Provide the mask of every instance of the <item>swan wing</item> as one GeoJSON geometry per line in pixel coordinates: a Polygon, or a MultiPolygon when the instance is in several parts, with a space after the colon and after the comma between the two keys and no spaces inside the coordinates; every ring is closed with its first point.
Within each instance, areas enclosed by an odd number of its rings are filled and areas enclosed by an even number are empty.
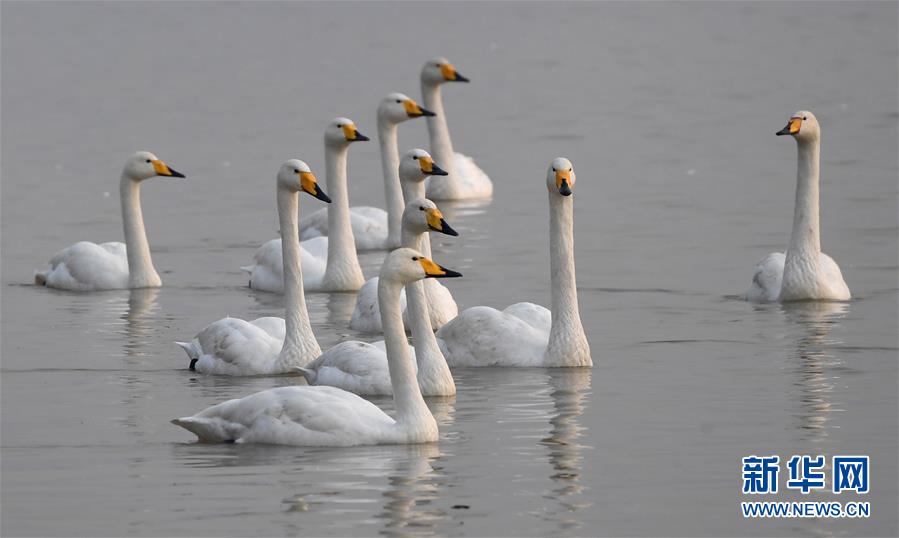
{"type": "MultiPolygon", "coordinates": [[[[385,248],[388,234],[387,213],[382,209],[369,206],[355,206],[350,208],[350,219],[357,250],[369,250],[385,248]]],[[[322,208],[304,217],[299,221],[300,239],[305,240],[328,235],[327,208],[322,208]]]]}
{"type": "Polygon", "coordinates": [[[821,252],[821,270],[826,287],[828,290],[828,298],[835,300],[850,300],[851,294],[847,284],[846,284],[841,271],[837,263],[828,255],[821,252]]]}
{"type": "Polygon", "coordinates": [[[454,156],[452,177],[447,181],[428,181],[426,193],[427,198],[434,200],[461,199],[477,199],[490,198],[493,193],[493,186],[492,182],[485,172],[477,165],[471,157],[457,152],[454,156]]]}
{"type": "MultiPolygon", "coordinates": [[[[540,366],[543,361],[543,354],[548,342],[548,330],[537,329],[519,316],[484,306],[468,308],[460,313],[458,317],[448,323],[437,332],[437,338],[448,364],[452,367],[459,366],[540,366]]],[[[524,312],[525,308],[517,308],[512,311],[520,315],[524,312]]]]}
{"type": "MultiPolygon", "coordinates": [[[[374,277],[366,281],[358,292],[355,307],[349,324],[350,328],[361,332],[374,333],[381,333],[383,332],[378,301],[378,277],[374,277]]],[[[400,293],[400,304],[402,312],[405,314],[406,304],[405,288],[400,293]]]]}
{"type": "Polygon", "coordinates": [[[254,263],[250,266],[242,268],[250,273],[249,286],[254,289],[279,293],[283,291],[283,271],[281,238],[277,238],[266,242],[256,250],[253,257],[254,263]]]}
{"type": "Polygon", "coordinates": [[[306,369],[315,371],[314,384],[331,386],[362,395],[389,395],[393,394],[385,348],[359,341],[347,341],[332,347],[313,362],[306,366],[306,369]]]}
{"type": "Polygon", "coordinates": [[[118,289],[125,289],[129,287],[129,277],[126,247],[124,243],[111,242],[100,244],[85,241],[81,241],[60,251],[49,261],[50,269],[35,273],[35,283],[57,288],[80,291],[118,289]]]}
{"type": "Polygon", "coordinates": [[[781,289],[785,262],[785,253],[780,252],[776,252],[768,255],[757,263],[751,285],[746,295],[747,300],[754,302],[770,302],[777,301],[779,297],[781,289]]]}
{"type": "Polygon", "coordinates": [[[211,323],[198,333],[190,344],[194,351],[196,360],[195,369],[201,373],[229,375],[251,375],[281,373],[271,371],[282,348],[285,331],[284,319],[271,317],[262,318],[249,322],[236,318],[227,317],[211,323]]]}

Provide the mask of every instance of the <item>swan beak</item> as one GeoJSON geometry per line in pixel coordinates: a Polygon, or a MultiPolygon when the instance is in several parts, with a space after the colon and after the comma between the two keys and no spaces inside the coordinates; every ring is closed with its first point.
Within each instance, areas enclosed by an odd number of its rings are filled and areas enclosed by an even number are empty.
{"type": "Polygon", "coordinates": [[[314,175],[310,172],[300,172],[300,181],[302,190],[318,199],[327,203],[331,203],[331,199],[321,190],[314,175]]]}
{"type": "Polygon", "coordinates": [[[441,73],[445,81],[464,82],[469,82],[469,79],[461,75],[456,71],[454,66],[450,63],[446,63],[441,66],[441,73]]]}
{"type": "Polygon", "coordinates": [[[435,114],[429,110],[425,109],[419,105],[413,100],[410,99],[403,102],[403,105],[407,114],[411,118],[415,118],[424,116],[429,117],[435,116],[435,114]]]}
{"type": "Polygon", "coordinates": [[[792,117],[784,128],[776,133],[777,136],[784,135],[792,135],[798,133],[800,130],[802,119],[801,117],[792,117]]]}
{"type": "Polygon", "coordinates": [[[419,159],[422,172],[427,175],[445,176],[449,174],[436,165],[431,157],[420,157],[419,159]]]}
{"type": "Polygon", "coordinates": [[[427,278],[443,278],[462,277],[461,273],[442,267],[426,257],[420,257],[418,260],[425,272],[427,278]]]}
{"type": "Polygon", "coordinates": [[[457,236],[460,234],[448,225],[439,209],[434,208],[427,210],[427,222],[430,229],[451,236],[457,236]]]}
{"type": "Polygon", "coordinates": [[[184,175],[167,166],[163,161],[157,159],[152,161],[152,164],[157,175],[162,176],[168,177],[185,178],[184,175]]]}
{"type": "Polygon", "coordinates": [[[556,171],[555,175],[556,177],[556,184],[560,194],[563,196],[570,196],[572,192],[570,185],[570,177],[571,171],[567,170],[565,171],[556,171]]]}
{"type": "Polygon", "coordinates": [[[354,124],[348,124],[342,126],[344,133],[345,137],[348,142],[363,141],[369,141],[370,139],[359,132],[356,128],[354,124]]]}

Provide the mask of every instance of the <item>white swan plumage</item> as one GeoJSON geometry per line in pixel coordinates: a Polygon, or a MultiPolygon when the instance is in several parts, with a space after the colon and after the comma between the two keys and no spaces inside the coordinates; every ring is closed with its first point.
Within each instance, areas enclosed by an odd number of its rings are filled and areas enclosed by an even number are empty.
{"type": "Polygon", "coordinates": [[[424,105],[434,112],[434,116],[428,117],[427,122],[432,153],[437,161],[445,166],[449,176],[432,178],[428,181],[426,194],[428,198],[438,201],[444,200],[489,199],[493,193],[493,184],[489,177],[470,157],[454,151],[449,132],[441,94],[441,85],[450,82],[469,82],[468,78],[462,76],[446,58],[437,57],[426,62],[422,69],[420,78],[424,105]]]}
{"type": "Polygon", "coordinates": [[[394,419],[368,401],[353,393],[329,386],[294,386],[269,389],[243,398],[231,400],[210,407],[193,416],[179,418],[171,422],[194,433],[201,442],[263,443],[302,446],[346,446],[380,444],[403,444],[435,442],[439,435],[437,424],[421,394],[408,348],[399,310],[399,293],[403,285],[428,277],[447,277],[459,275],[436,264],[413,249],[400,248],[388,255],[380,271],[381,309],[384,314],[386,344],[396,412],[394,419]]]}
{"type": "MultiPolygon", "coordinates": [[[[348,149],[352,143],[370,140],[358,131],[354,122],[348,118],[338,117],[328,123],[324,135],[326,171],[326,186],[332,201],[324,211],[332,231],[330,236],[319,236],[300,242],[304,284],[305,291],[356,291],[363,285],[364,279],[357,255],[351,222],[347,186],[347,161],[348,149]]],[[[262,245],[254,254],[254,264],[240,268],[250,274],[249,286],[254,289],[279,293],[283,292],[283,278],[280,239],[273,239],[262,245]]]]}
{"type": "Polygon", "coordinates": [[[169,167],[151,152],[138,150],[127,160],[120,178],[120,196],[125,242],[109,242],[98,244],[86,241],[81,241],[58,252],[49,262],[50,268],[34,272],[34,284],[56,288],[77,291],[85,291],[156,287],[161,287],[161,280],[153,265],[143,220],[140,202],[140,185],[142,181],[157,176],[182,178],[186,176],[169,167]]]}
{"type": "MultiPolygon", "coordinates": [[[[394,92],[383,98],[377,110],[377,127],[387,210],[369,206],[355,206],[350,209],[350,218],[353,232],[358,250],[369,250],[390,249],[398,247],[401,242],[401,221],[404,202],[397,170],[399,163],[397,128],[399,124],[413,118],[434,116],[433,112],[424,108],[405,94],[394,92]]],[[[323,210],[309,215],[300,221],[301,238],[305,239],[330,234],[323,210]]]]}
{"type": "MultiPolygon", "coordinates": [[[[386,352],[383,341],[372,344],[350,340],[337,345],[300,370],[311,385],[331,385],[362,395],[392,395],[386,352]]],[[[406,285],[404,292],[408,298],[403,321],[411,326],[414,347],[411,351],[417,368],[415,373],[423,396],[450,396],[456,393],[455,384],[445,359],[436,340],[428,313],[427,299],[421,282],[416,281],[406,285]]],[[[425,198],[409,201],[404,212],[403,227],[403,246],[419,251],[423,236],[430,230],[450,235],[458,235],[446,222],[435,203],[425,198]]],[[[378,288],[379,277],[365,283],[378,288]]],[[[377,290],[372,294],[374,301],[378,302],[377,290]]],[[[374,310],[379,313],[379,308],[375,305],[374,310]]]]}
{"type": "Polygon", "coordinates": [[[304,366],[321,354],[321,349],[312,331],[303,290],[303,272],[301,267],[297,225],[298,205],[298,194],[301,190],[325,202],[331,201],[318,185],[315,177],[306,163],[297,159],[290,159],[282,165],[277,175],[276,195],[281,234],[283,272],[286,276],[285,281],[285,319],[266,317],[250,321],[229,317],[213,322],[200,331],[190,342],[176,342],[190,357],[190,369],[207,374],[236,375],[265,375],[295,373],[297,367],[304,366]]]}
{"type": "Polygon", "coordinates": [[[821,251],[820,238],[819,199],[820,177],[820,126],[815,116],[809,111],[798,111],[790,119],[788,123],[777,135],[791,135],[797,141],[798,155],[797,183],[793,226],[789,247],[785,253],[777,252],[769,254],[757,264],[751,285],[746,297],[749,301],[762,302],[809,300],[828,300],[845,301],[852,297],[838,265],[831,257],[821,251]]]}
{"type": "Polygon", "coordinates": [[[576,180],[571,162],[564,158],[556,158],[551,163],[546,176],[550,210],[550,249],[552,310],[532,303],[516,303],[502,311],[483,306],[468,308],[439,330],[436,335],[449,366],[524,366],[567,367],[592,366],[590,348],[580,319],[577,296],[573,241],[573,205],[572,194],[576,180]]]}
{"type": "MultiPolygon", "coordinates": [[[[403,198],[408,202],[426,200],[424,184],[428,177],[446,175],[445,171],[440,168],[427,151],[416,148],[406,152],[401,159],[398,170],[401,182],[403,198]]],[[[428,222],[421,220],[422,211],[436,210],[441,220],[442,216],[434,203],[429,201],[405,206],[403,214],[401,239],[403,246],[415,248],[423,252],[425,256],[431,257],[431,247],[428,233],[428,222]]],[[[352,329],[364,332],[380,333],[382,329],[378,308],[377,289],[377,277],[367,281],[359,291],[350,323],[352,329]]],[[[436,330],[458,315],[458,307],[450,291],[437,280],[430,279],[423,282],[428,305],[428,313],[432,327],[436,330]]],[[[406,306],[403,302],[404,322],[411,324],[406,314],[406,306]]],[[[435,220],[431,230],[442,231],[438,228],[439,222],[435,220]]],[[[405,292],[400,300],[405,301],[405,292]]],[[[454,231],[448,235],[457,235],[454,231]]]]}

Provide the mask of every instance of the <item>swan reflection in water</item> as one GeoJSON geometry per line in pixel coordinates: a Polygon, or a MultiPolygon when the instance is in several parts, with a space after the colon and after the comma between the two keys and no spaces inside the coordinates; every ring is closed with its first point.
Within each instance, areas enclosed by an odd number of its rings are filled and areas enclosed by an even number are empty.
{"type": "Polygon", "coordinates": [[[788,328],[796,334],[791,336],[796,338],[795,350],[791,355],[792,371],[797,374],[794,386],[798,389],[799,411],[797,415],[802,440],[817,442],[827,437],[832,412],[839,411],[832,399],[832,395],[837,376],[831,371],[843,363],[828,349],[834,345],[842,343],[829,336],[831,332],[849,312],[849,303],[816,301],[806,302],[784,303],[780,307],[788,323],[788,328]]]}

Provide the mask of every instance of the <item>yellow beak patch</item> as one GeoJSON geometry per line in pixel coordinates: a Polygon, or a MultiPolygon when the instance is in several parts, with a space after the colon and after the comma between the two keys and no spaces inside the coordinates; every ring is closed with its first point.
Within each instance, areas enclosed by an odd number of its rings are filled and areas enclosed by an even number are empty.
{"type": "Polygon", "coordinates": [[[434,208],[426,210],[426,215],[428,226],[437,231],[442,231],[442,222],[443,216],[441,211],[437,208],[434,208]]]}
{"type": "Polygon", "coordinates": [[[152,161],[155,173],[161,176],[170,176],[172,175],[171,171],[167,165],[162,161],[157,159],[152,161]]]}
{"type": "Polygon", "coordinates": [[[423,115],[423,112],[420,106],[412,99],[407,100],[403,101],[403,105],[407,114],[411,117],[415,117],[423,115]]]}
{"type": "Polygon", "coordinates": [[[343,131],[347,141],[352,141],[356,139],[356,128],[354,124],[350,123],[342,126],[343,131]]]}
{"type": "Polygon", "coordinates": [[[801,127],[802,119],[801,117],[791,117],[789,123],[789,130],[790,134],[795,134],[799,132],[801,127]]]}
{"type": "Polygon", "coordinates": [[[453,65],[449,63],[445,63],[440,66],[442,77],[447,81],[452,81],[456,80],[456,71],[453,65]]]}
{"type": "Polygon", "coordinates": [[[443,276],[447,273],[442,269],[435,263],[431,260],[425,257],[420,257],[418,261],[421,265],[428,276],[443,276]]]}
{"type": "Polygon", "coordinates": [[[313,173],[309,172],[299,172],[301,187],[301,189],[310,194],[315,195],[317,191],[317,180],[313,173]]]}
{"type": "Polygon", "coordinates": [[[570,170],[560,170],[555,172],[555,178],[557,189],[560,189],[564,179],[568,184],[570,188],[571,185],[570,170]]]}
{"type": "Polygon", "coordinates": [[[433,167],[434,163],[433,158],[429,157],[419,157],[420,164],[422,172],[429,173],[433,172],[433,167]]]}

